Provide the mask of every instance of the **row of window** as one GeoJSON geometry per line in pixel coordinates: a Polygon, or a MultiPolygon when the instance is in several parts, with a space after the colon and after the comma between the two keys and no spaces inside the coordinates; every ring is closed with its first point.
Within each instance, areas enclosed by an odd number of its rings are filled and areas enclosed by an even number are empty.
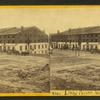
{"type": "Polygon", "coordinates": [[[97,39],[84,39],[80,40],[69,40],[63,41],[65,40],[54,41],[57,42],[89,42],[87,41],[92,42],[97,42],[99,40],[97,39]]]}
{"type": "Polygon", "coordinates": [[[46,42],[49,40],[44,40],[40,39],[42,40],[32,40],[31,42],[35,43],[46,42]]]}
{"type": "MultiPolygon", "coordinates": [[[[39,51],[34,51],[34,54],[47,54],[49,52],[46,50],[43,50],[39,51]]],[[[5,50],[9,50],[7,51],[11,50],[15,50],[15,47],[9,47],[11,46],[3,47],[3,49],[0,45],[0,51],[1,49],[5,50]]],[[[22,51],[22,46],[20,46],[20,50],[22,51]]],[[[25,47],[26,49],[28,48],[26,47],[25,47]]]]}
{"type": "Polygon", "coordinates": [[[35,32],[31,33],[30,33],[26,32],[28,33],[23,33],[19,34],[20,36],[31,37],[41,37],[43,35],[39,34],[32,34],[35,32]]]}
{"type": "Polygon", "coordinates": [[[0,41],[0,43],[15,43],[15,41],[13,40],[8,40],[4,41],[0,41]]]}
{"type": "Polygon", "coordinates": [[[15,38],[15,35],[0,35],[0,38],[15,38]]]}
{"type": "MultiPolygon", "coordinates": [[[[23,38],[23,36],[28,37],[34,37],[41,38],[43,36],[41,35],[29,34],[28,32],[28,34],[23,34],[25,35],[22,34],[18,34],[21,36],[22,35],[23,38]]],[[[16,35],[0,35],[0,38],[15,38],[16,35]]]]}
{"type": "MultiPolygon", "coordinates": [[[[0,40],[0,43],[15,43],[15,40],[5,40],[7,41],[3,40],[0,40]]],[[[33,41],[29,41],[30,44],[31,42],[34,43],[47,42],[45,41],[39,40],[35,40],[33,41]]],[[[19,40],[17,41],[16,40],[16,44],[17,42],[21,43],[28,43],[28,41],[19,40]]]]}
{"type": "Polygon", "coordinates": [[[82,37],[97,37],[99,35],[95,34],[84,34],[86,35],[82,35],[82,37]]]}
{"type": "Polygon", "coordinates": [[[69,40],[66,42],[97,42],[99,40],[97,39],[84,39],[80,40],[69,40]]]}
{"type": "Polygon", "coordinates": [[[91,42],[97,42],[99,40],[95,39],[85,39],[81,41],[86,42],[88,41],[91,42]]]}
{"type": "MultiPolygon", "coordinates": [[[[48,47],[47,44],[43,45],[45,44],[41,45],[33,45],[35,46],[30,45],[28,49],[28,47],[29,46],[25,45],[25,50],[31,49],[29,50],[40,49],[47,48],[48,47]]],[[[23,46],[20,46],[20,50],[22,50],[23,46]]]]}
{"type": "MultiPolygon", "coordinates": [[[[72,38],[78,39],[76,38],[78,37],[79,39],[79,36],[77,35],[68,35],[61,37],[60,35],[59,38],[57,36],[53,37],[53,35],[51,39],[54,41],[60,41],[65,40],[63,39],[74,41],[78,41],[76,40],[72,40],[72,38]]],[[[98,37],[98,34],[81,34],[81,38],[84,37],[84,38],[88,37],[89,38],[94,37],[92,38],[97,37],[98,37]]]]}
{"type": "MultiPolygon", "coordinates": [[[[82,38],[83,37],[97,37],[99,35],[97,34],[80,34],[82,38]]],[[[75,35],[71,34],[73,35],[68,35],[62,37],[77,37],[79,35],[75,35]]]]}

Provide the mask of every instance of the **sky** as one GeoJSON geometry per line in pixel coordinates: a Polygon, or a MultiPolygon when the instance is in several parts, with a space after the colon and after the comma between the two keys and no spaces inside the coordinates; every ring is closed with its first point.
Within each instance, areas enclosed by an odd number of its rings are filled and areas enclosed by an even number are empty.
{"type": "Polygon", "coordinates": [[[100,7],[98,8],[84,8],[86,7],[78,8],[80,7],[76,8],[72,7],[73,8],[69,8],[65,7],[67,8],[0,8],[0,28],[11,27],[19,27],[23,26],[27,27],[32,26],[36,26],[43,30],[48,34],[54,33],[58,31],[56,30],[63,31],[64,31],[70,28],[75,28],[91,26],[100,26],[100,7]]]}

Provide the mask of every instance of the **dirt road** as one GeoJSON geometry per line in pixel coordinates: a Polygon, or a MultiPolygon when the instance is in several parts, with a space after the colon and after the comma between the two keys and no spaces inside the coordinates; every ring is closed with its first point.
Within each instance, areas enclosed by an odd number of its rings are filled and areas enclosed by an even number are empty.
{"type": "Polygon", "coordinates": [[[62,50],[54,50],[52,55],[51,56],[50,64],[51,72],[51,89],[65,89],[70,90],[68,89],[75,90],[87,90],[100,89],[100,54],[92,54],[87,52],[83,52],[81,51],[79,55],[80,56],[76,56],[75,51],[71,51],[67,50],[68,51],[62,50]]]}
{"type": "Polygon", "coordinates": [[[11,55],[9,55],[1,53],[0,56],[0,93],[9,93],[14,92],[15,94],[15,92],[19,93],[24,92],[36,92],[34,93],[39,92],[48,92],[50,87],[49,84],[49,74],[50,76],[49,69],[49,61],[47,57],[30,56],[11,55]]]}

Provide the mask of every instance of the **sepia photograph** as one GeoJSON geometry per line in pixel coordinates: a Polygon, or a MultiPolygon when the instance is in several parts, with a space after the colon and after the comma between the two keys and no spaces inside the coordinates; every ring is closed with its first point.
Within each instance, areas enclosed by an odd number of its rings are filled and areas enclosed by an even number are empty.
{"type": "Polygon", "coordinates": [[[100,8],[86,7],[88,8],[82,7],[47,7],[42,8],[36,7],[38,8],[32,7],[28,8],[22,7],[15,8],[0,8],[0,93],[50,93],[51,90],[100,90],[100,19],[100,8]]]}
{"type": "MultiPolygon", "coordinates": [[[[57,9],[57,11],[58,12],[54,13],[56,17],[54,24],[52,26],[56,28],[57,30],[50,34],[50,44],[51,48],[50,61],[50,65],[51,87],[52,90],[100,90],[100,19],[100,8],[90,7],[84,8],[86,7],[67,7],[65,8],[57,9]],[[59,25],[57,28],[55,27],[58,25],[59,25]],[[56,22],[57,20],[57,24],[56,22]]],[[[55,10],[52,10],[52,14],[54,11],[55,10]]]]}
{"type": "Polygon", "coordinates": [[[46,19],[42,16],[45,16],[45,13],[42,14],[41,9],[25,8],[0,8],[0,93],[46,93],[50,91],[50,77],[49,58],[49,54],[48,49],[49,51],[48,35],[46,31],[45,30],[45,24],[42,28],[43,23],[43,19],[46,19]]]}

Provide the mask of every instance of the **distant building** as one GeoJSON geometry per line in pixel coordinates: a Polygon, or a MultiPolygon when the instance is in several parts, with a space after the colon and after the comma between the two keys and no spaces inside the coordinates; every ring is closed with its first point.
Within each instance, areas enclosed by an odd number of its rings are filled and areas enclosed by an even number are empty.
{"type": "Polygon", "coordinates": [[[66,31],[58,33],[52,34],[51,33],[51,38],[50,36],[52,42],[52,44],[51,42],[53,48],[57,48],[62,49],[60,48],[65,48],[65,47],[69,49],[73,49],[88,50],[100,50],[100,26],[97,26],[93,27],[87,27],[72,29],[70,29],[66,31]]]}
{"type": "Polygon", "coordinates": [[[0,51],[18,51],[20,53],[24,52],[28,52],[34,54],[48,54],[48,50],[49,46],[48,41],[48,35],[44,33],[46,32],[42,31],[38,28],[34,26],[35,27],[27,27],[15,28],[17,27],[10,28],[6,28],[0,29],[0,51]]]}

